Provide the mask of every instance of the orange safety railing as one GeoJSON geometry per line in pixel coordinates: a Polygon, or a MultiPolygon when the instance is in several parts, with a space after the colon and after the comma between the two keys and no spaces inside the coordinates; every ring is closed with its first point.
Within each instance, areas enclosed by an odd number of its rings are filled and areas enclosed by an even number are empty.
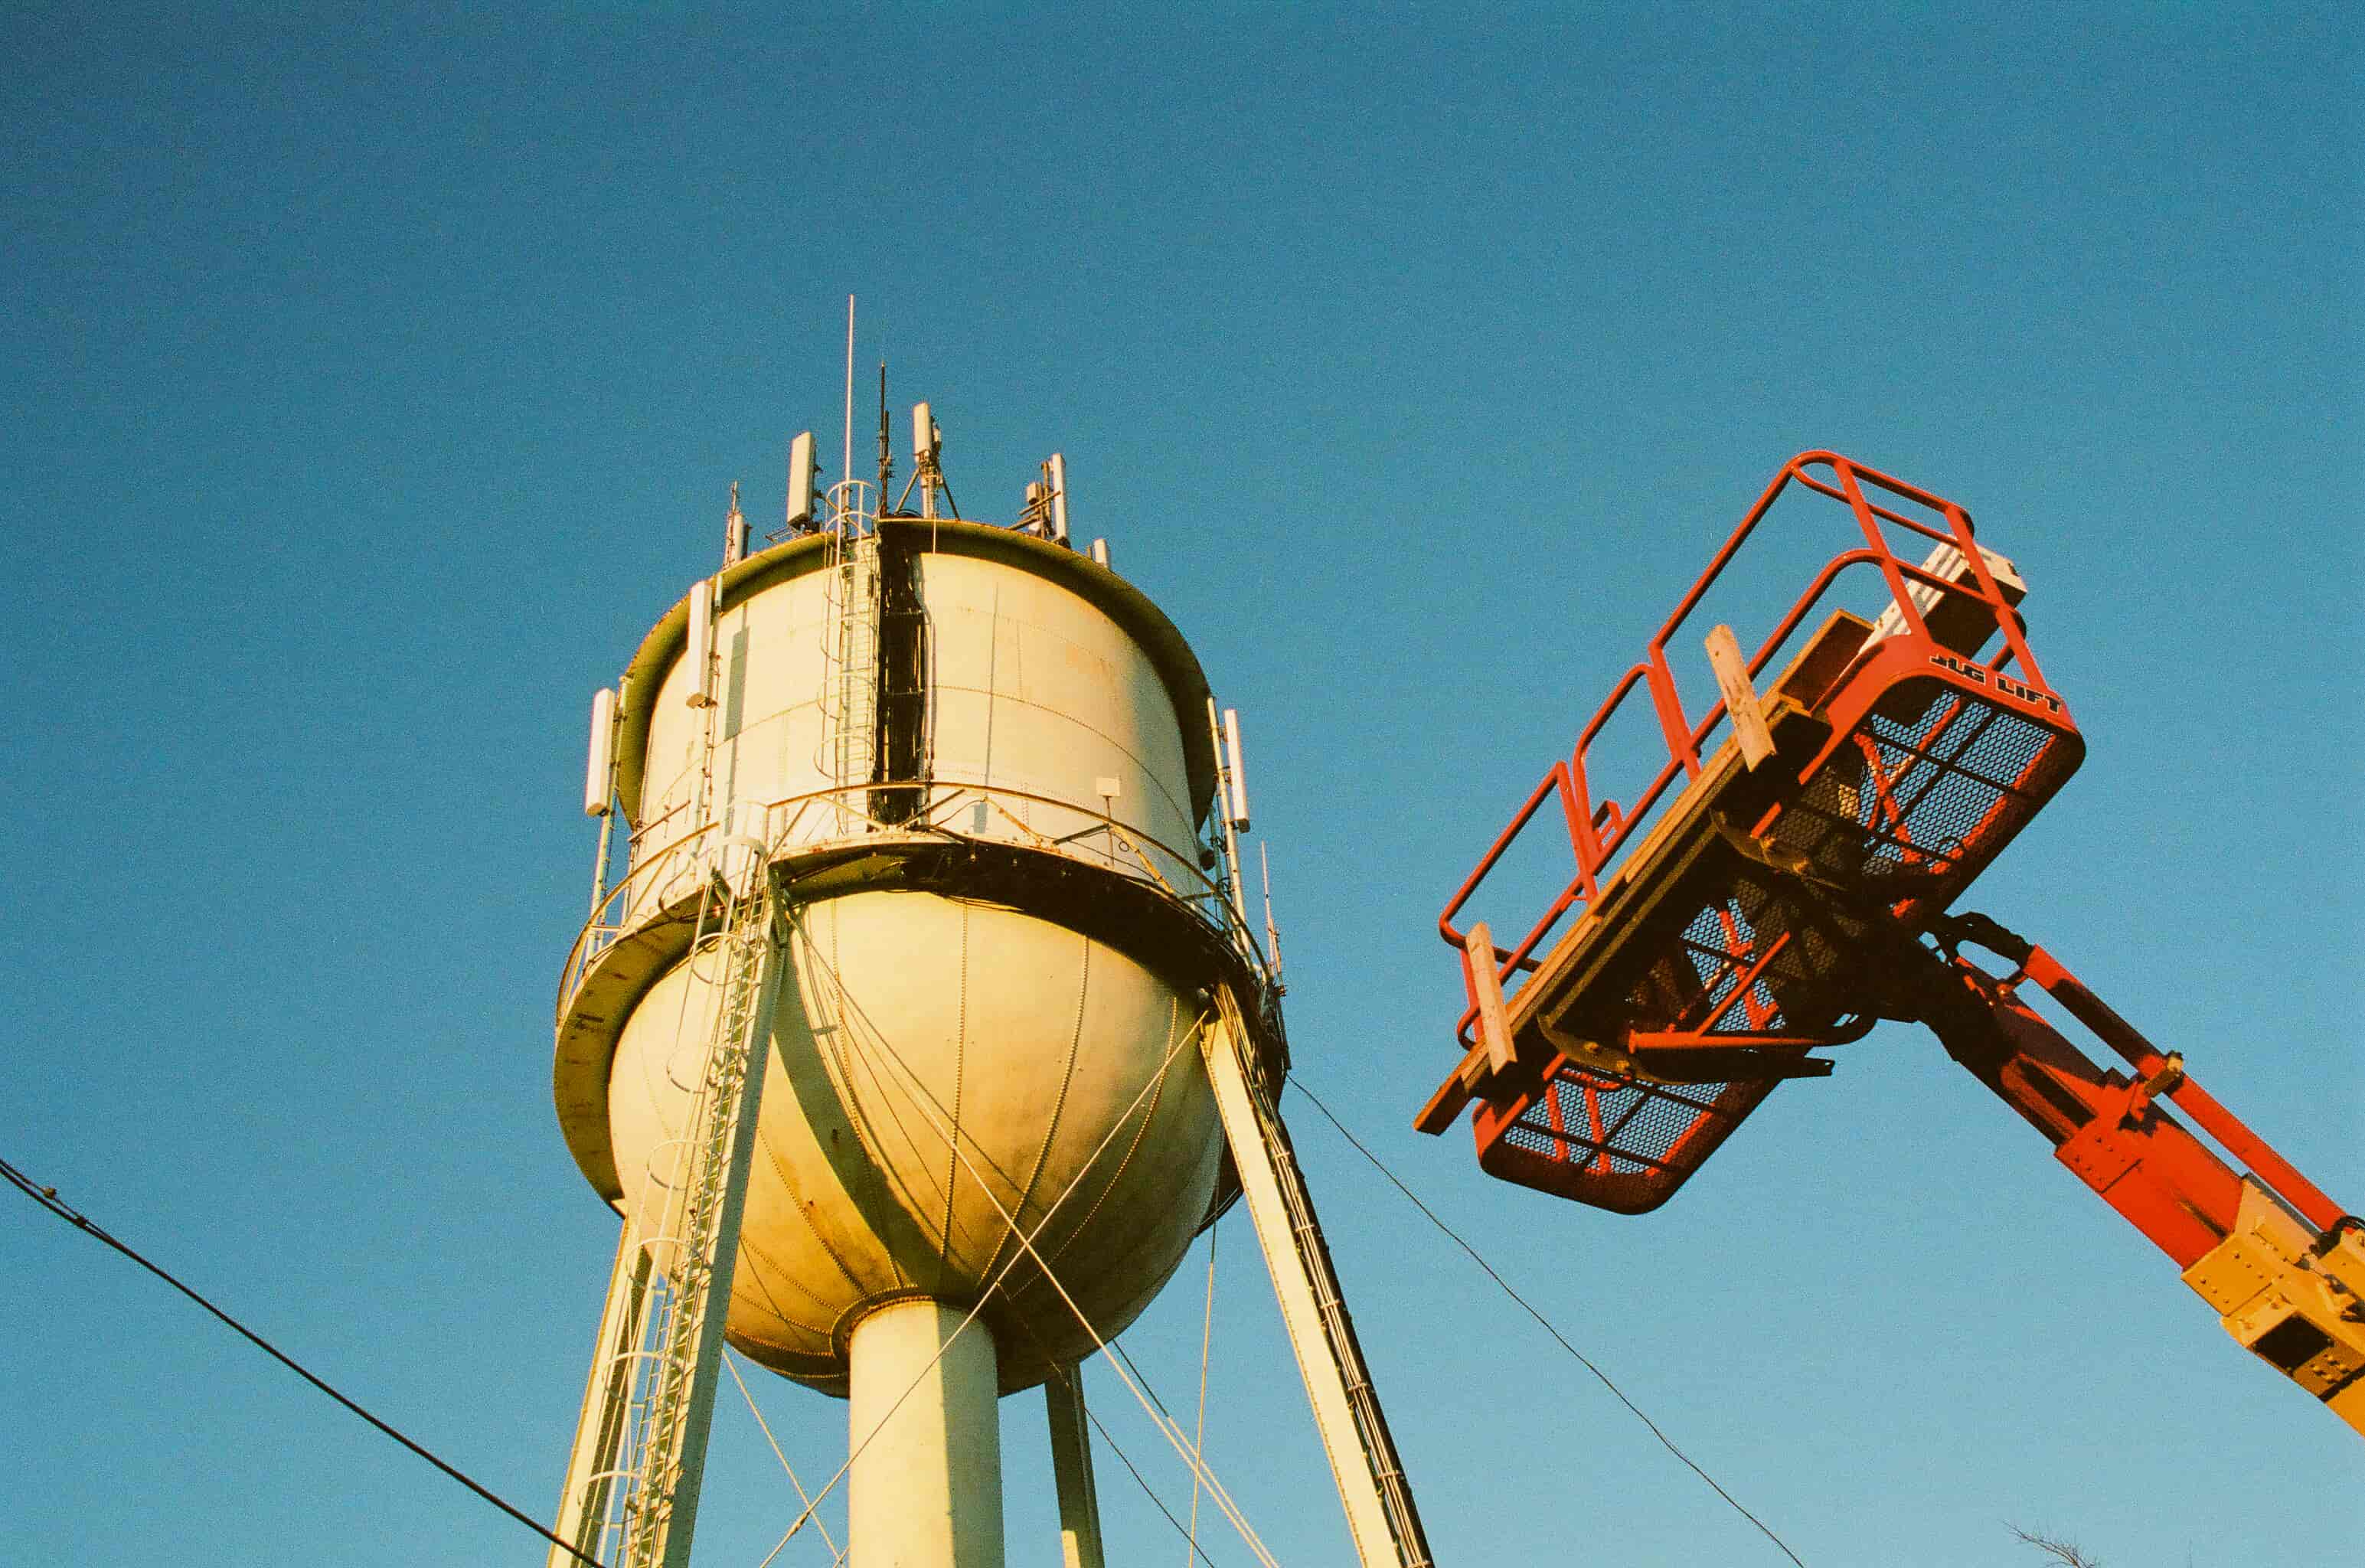
{"type": "Polygon", "coordinates": [[[1879,572],[1903,630],[1919,641],[1931,640],[1924,610],[1912,588],[1928,589],[1933,609],[1950,599],[1984,615],[2001,634],[2001,648],[1975,667],[2061,710],[2024,639],[2021,622],[1977,543],[1968,512],[1952,502],[1831,452],[1804,452],[1785,465],[1647,646],[1642,659],[1624,672],[1580,734],[1570,756],[1555,761],[1440,913],[1440,935],[1460,952],[1468,1006],[1457,1022],[1456,1040],[1465,1050],[1474,1043],[1480,993],[1462,931],[1453,922],[1552,800],[1559,801],[1574,873],[1512,948],[1494,947],[1498,981],[1508,993],[1538,967],[1538,951],[1564,920],[1599,897],[1604,878],[1704,766],[1704,747],[1730,716],[1721,700],[1695,718],[1684,707],[1668,651],[1721,575],[1791,486],[1846,506],[1864,542],[1834,555],[1751,654],[1746,668],[1757,678],[1850,569],[1867,566],[1879,572]],[[1638,690],[1648,700],[1666,757],[1630,806],[1604,794],[1597,801],[1589,763],[1603,732],[1638,690]],[[1893,552],[1888,533],[1893,527],[1958,551],[1969,580],[1943,577],[1893,552]],[[1889,500],[1915,506],[1933,515],[1935,523],[1906,515],[1889,500]]]}

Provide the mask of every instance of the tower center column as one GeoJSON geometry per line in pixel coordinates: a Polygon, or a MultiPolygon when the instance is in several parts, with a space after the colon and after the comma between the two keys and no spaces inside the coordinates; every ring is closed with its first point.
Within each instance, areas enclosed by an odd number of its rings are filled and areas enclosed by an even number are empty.
{"type": "Polygon", "coordinates": [[[998,1360],[992,1338],[981,1320],[961,1330],[963,1314],[938,1302],[913,1299],[880,1307],[857,1322],[849,1343],[850,1439],[856,1454],[848,1476],[849,1568],[1003,1568],[1004,1550],[998,1417],[998,1360]]]}

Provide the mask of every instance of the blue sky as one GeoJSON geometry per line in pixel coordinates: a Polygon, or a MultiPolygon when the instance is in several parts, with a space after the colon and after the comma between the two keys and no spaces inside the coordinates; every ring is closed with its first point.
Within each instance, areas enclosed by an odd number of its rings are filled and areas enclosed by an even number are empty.
{"type": "MultiPolygon", "coordinates": [[[[389,1417],[537,1513],[554,1501],[614,1231],[560,1147],[548,1103],[549,997],[586,895],[591,834],[576,810],[584,701],[714,553],[731,480],[768,517],[790,431],[836,424],[844,296],[861,296],[861,360],[936,405],[964,509],[1006,518],[1041,456],[1066,453],[1077,521],[1182,626],[1247,726],[1304,1079],[1814,1568],[2033,1562],[2003,1520],[2071,1536],[2113,1563],[2354,1562],[2365,1462],[2355,1438],[2237,1351],[2158,1257],[1923,1037],[1887,1029],[1773,1100],[1669,1208],[1623,1220],[1498,1184],[1407,1123],[1445,1069],[1459,984],[1432,922],[1461,874],[1781,461],[1828,445],[1957,498],[2028,575],[2033,640],[2090,741],[2087,767],[1969,901],[2043,938],[2339,1198],[2365,1203],[2356,1015],[2360,243],[2359,28],[2336,7],[1658,8],[1090,9],[583,6],[366,15],[17,6],[0,18],[6,462],[0,777],[12,801],[0,1149],[389,1417]]],[[[0,1501],[10,1562],[535,1560],[533,1540],[28,1204],[0,1224],[0,1501]]],[[[1309,1114],[1296,1133],[1440,1561],[1779,1562],[1309,1114]]],[[[1340,1562],[1347,1543],[1242,1217],[1221,1227],[1209,1457],[1283,1563],[1340,1562]]],[[[787,1490],[745,1410],[723,1413],[701,1561],[754,1563],[790,1518],[787,1490]]],[[[1004,1406],[1013,1561],[1053,1550],[1039,1401],[1004,1406]]],[[[1126,1341],[1171,1404],[1196,1377],[1199,1260],[1126,1341]]],[[[825,1477],[844,1454],[843,1406],[773,1383],[757,1390],[800,1473],[825,1477]]],[[[1186,1506],[1188,1477],[1105,1377],[1091,1396],[1161,1496],[1186,1506]]],[[[1108,1529],[1128,1557],[1185,1551],[1104,1452],[1108,1529]]]]}

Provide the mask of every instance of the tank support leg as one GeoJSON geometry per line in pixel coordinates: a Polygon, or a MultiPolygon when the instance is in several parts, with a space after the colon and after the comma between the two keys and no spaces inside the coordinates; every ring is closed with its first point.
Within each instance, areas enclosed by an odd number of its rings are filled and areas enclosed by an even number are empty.
{"type": "MultiPolygon", "coordinates": [[[[651,1264],[634,1226],[628,1218],[623,1224],[561,1501],[553,1533],[597,1557],[633,1395],[633,1352],[641,1342],[648,1304],[651,1264]]],[[[578,1568],[579,1559],[554,1545],[547,1558],[549,1568],[578,1568]]]]}
{"type": "MultiPolygon", "coordinates": [[[[641,1568],[688,1568],[721,1358],[773,1014],[786,959],[776,926],[767,872],[747,890],[720,890],[710,949],[720,964],[719,1004],[696,1108],[667,1175],[678,1185],[672,1194],[654,1179],[624,1227],[555,1532],[599,1560],[641,1568]],[[667,1260],[662,1278],[652,1271],[654,1248],[667,1260]]],[[[554,1547],[552,1568],[577,1559],[554,1547]]]]}
{"type": "Polygon", "coordinates": [[[1058,1365],[1044,1385],[1061,1533],[1063,1568],[1105,1568],[1092,1464],[1089,1428],[1084,1408],[1080,1364],[1058,1365]]]}
{"type": "Polygon", "coordinates": [[[1244,1015],[1229,988],[1218,988],[1216,1015],[1202,1038],[1207,1070],[1229,1146],[1337,1484],[1362,1568],[1429,1568],[1431,1560],[1408,1486],[1363,1363],[1311,1201],[1284,1128],[1258,1071],[1244,1015]]]}
{"type": "Polygon", "coordinates": [[[1003,1568],[1004,1554],[998,1415],[998,1358],[992,1336],[981,1320],[963,1326],[964,1313],[935,1300],[904,1300],[880,1308],[857,1321],[849,1342],[849,1432],[854,1456],[847,1478],[848,1568],[1003,1568]]]}

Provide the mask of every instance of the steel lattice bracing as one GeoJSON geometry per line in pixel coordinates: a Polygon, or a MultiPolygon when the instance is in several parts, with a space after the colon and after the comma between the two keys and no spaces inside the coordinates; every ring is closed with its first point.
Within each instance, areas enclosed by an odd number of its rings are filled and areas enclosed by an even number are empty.
{"type": "MultiPolygon", "coordinates": [[[[781,959],[767,873],[751,869],[744,890],[713,878],[689,961],[715,963],[720,1000],[701,1085],[684,1132],[651,1159],[645,1191],[626,1221],[561,1510],[559,1532],[617,1568],[674,1568],[688,1563],[737,1249],[738,1222],[760,1100],[766,1034],[781,959]]],[[[552,1568],[572,1560],[554,1549],[552,1568]]]]}

